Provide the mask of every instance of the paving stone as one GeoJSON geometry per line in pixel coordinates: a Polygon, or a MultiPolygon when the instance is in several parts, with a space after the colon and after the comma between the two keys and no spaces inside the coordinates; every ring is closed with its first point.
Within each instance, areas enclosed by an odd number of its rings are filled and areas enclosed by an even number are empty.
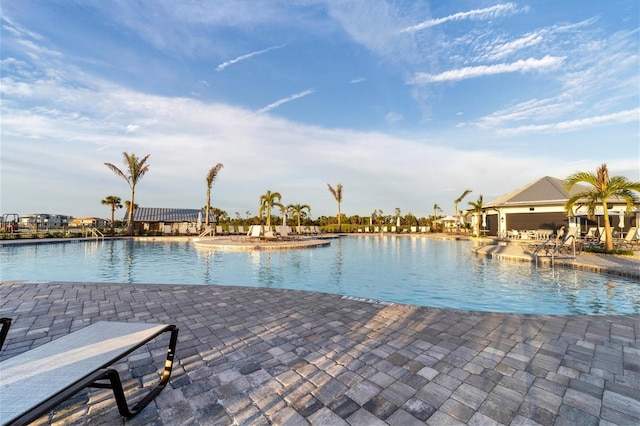
{"type": "Polygon", "coordinates": [[[347,396],[343,395],[336,399],[331,402],[328,406],[332,411],[342,418],[345,419],[359,409],[360,409],[360,405],[355,402],[347,396]]]}
{"type": "Polygon", "coordinates": [[[599,422],[598,417],[585,412],[577,408],[567,405],[563,405],[560,410],[559,416],[556,420],[556,424],[571,425],[592,426],[596,426],[599,422]]]}
{"type": "Polygon", "coordinates": [[[408,413],[422,421],[427,420],[432,414],[436,412],[436,408],[417,398],[412,398],[405,403],[402,408],[408,413]]]}
{"type": "Polygon", "coordinates": [[[398,407],[394,404],[380,396],[376,396],[364,404],[363,403],[363,407],[378,418],[384,420],[394,413],[398,407]]]}
{"type": "MultiPolygon", "coordinates": [[[[442,404],[438,412],[442,412],[455,419],[463,423],[467,423],[471,418],[475,412],[475,410],[468,406],[454,399],[449,399],[442,404]]],[[[433,423],[435,424],[435,420],[433,423]]]]}

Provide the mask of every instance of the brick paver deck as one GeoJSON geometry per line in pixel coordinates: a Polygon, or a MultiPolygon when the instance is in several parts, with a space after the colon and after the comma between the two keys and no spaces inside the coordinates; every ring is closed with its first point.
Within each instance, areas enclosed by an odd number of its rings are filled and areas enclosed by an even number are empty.
{"type": "MultiPolygon", "coordinates": [[[[638,424],[640,420],[640,316],[560,316],[484,313],[362,302],[334,295],[288,290],[214,286],[0,282],[0,314],[15,320],[0,356],[5,359],[99,320],[176,323],[180,328],[176,364],[170,385],[137,417],[125,422],[118,414],[109,391],[93,389],[82,392],[38,421],[42,424],[217,425],[237,424],[322,425],[457,425],[577,425],[638,424]]],[[[148,356],[139,352],[118,366],[125,379],[125,388],[135,392],[138,385],[154,379],[148,356]]],[[[163,358],[161,345],[151,350],[152,356],[163,358]]]]}

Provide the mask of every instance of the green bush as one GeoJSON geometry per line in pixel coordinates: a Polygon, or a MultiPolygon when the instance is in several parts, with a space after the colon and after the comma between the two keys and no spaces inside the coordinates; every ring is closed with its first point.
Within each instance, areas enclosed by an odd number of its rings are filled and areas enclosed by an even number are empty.
{"type": "Polygon", "coordinates": [[[634,254],[634,250],[618,249],[611,250],[609,251],[603,248],[597,247],[585,247],[582,251],[587,252],[602,254],[619,255],[624,255],[633,256],[634,254]]]}

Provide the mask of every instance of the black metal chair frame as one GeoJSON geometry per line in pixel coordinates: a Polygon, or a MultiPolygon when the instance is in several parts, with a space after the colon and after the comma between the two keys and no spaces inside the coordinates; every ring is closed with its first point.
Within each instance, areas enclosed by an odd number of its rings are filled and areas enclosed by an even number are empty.
{"type": "Polygon", "coordinates": [[[0,349],[1,349],[4,343],[10,327],[12,322],[12,319],[3,317],[4,318],[0,318],[0,324],[2,324],[2,326],[0,330],[0,349]]]}
{"type": "Polygon", "coordinates": [[[141,411],[159,394],[169,381],[173,365],[179,329],[174,325],[168,325],[129,349],[119,354],[106,364],[110,366],[151,341],[160,335],[167,332],[171,332],[164,370],[159,383],[141,400],[133,408],[129,408],[118,372],[112,368],[100,368],[90,372],[85,376],[71,385],[61,390],[52,397],[39,403],[23,414],[11,420],[7,425],[27,425],[35,420],[86,387],[112,389],[119,412],[124,417],[130,418],[135,416],[141,411]]]}

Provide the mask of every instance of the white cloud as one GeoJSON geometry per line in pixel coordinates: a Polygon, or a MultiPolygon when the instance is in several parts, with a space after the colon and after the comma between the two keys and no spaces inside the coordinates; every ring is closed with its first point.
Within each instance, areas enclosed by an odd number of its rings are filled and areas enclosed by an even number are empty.
{"type": "Polygon", "coordinates": [[[240,56],[228,61],[226,61],[218,65],[216,68],[217,71],[221,71],[231,65],[251,58],[255,56],[261,55],[276,49],[280,49],[286,46],[286,44],[282,44],[280,45],[274,46],[247,54],[240,56]]]}
{"type": "Polygon", "coordinates": [[[485,8],[456,13],[442,18],[431,19],[412,26],[407,27],[401,30],[401,32],[414,32],[448,22],[452,21],[469,20],[485,20],[507,15],[517,12],[517,5],[513,3],[504,3],[485,8]]]}
{"type": "Polygon", "coordinates": [[[276,108],[281,105],[292,101],[306,96],[314,93],[316,91],[313,89],[309,89],[289,96],[278,100],[258,110],[259,113],[264,113],[276,108]]]}
{"type": "Polygon", "coordinates": [[[502,135],[509,136],[534,133],[569,132],[592,127],[596,125],[610,125],[622,123],[636,122],[640,122],[640,108],[627,110],[609,114],[578,119],[554,123],[534,125],[528,125],[512,128],[499,129],[498,133],[502,135]]]}
{"type": "Polygon", "coordinates": [[[358,84],[366,81],[366,79],[364,78],[355,78],[350,81],[351,84],[358,84]]]}
{"type": "Polygon", "coordinates": [[[395,123],[402,121],[403,117],[402,115],[394,112],[390,112],[385,115],[385,121],[392,124],[395,123]]]}
{"type": "Polygon", "coordinates": [[[541,59],[530,58],[525,60],[519,60],[512,63],[508,63],[467,67],[446,71],[440,74],[416,73],[412,79],[407,83],[422,85],[430,83],[450,81],[456,81],[490,75],[517,72],[527,72],[540,69],[551,68],[556,68],[564,61],[564,57],[545,56],[541,59]]]}
{"type": "Polygon", "coordinates": [[[537,31],[526,35],[517,39],[498,45],[494,46],[493,51],[488,54],[486,58],[488,60],[500,60],[510,56],[516,52],[526,48],[534,46],[541,43],[544,38],[545,31],[537,31]]]}

